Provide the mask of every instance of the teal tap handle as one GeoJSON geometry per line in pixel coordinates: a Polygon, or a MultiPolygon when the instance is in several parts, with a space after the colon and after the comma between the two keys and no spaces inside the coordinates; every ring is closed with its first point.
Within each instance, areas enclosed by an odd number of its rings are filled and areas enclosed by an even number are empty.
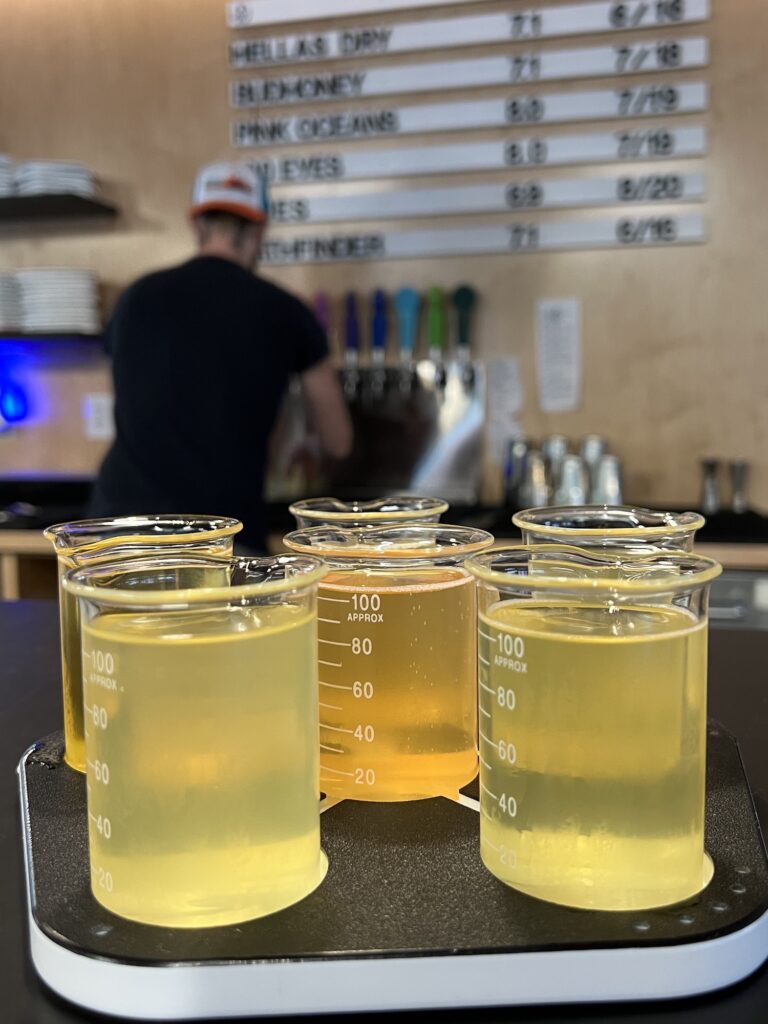
{"type": "Polygon", "coordinates": [[[457,341],[459,348],[468,353],[471,346],[471,325],[472,315],[477,302],[477,291],[469,285],[461,285],[453,292],[452,299],[454,307],[457,312],[457,341]]]}
{"type": "Polygon", "coordinates": [[[417,341],[421,298],[418,292],[411,288],[403,288],[394,295],[394,304],[397,316],[398,328],[398,342],[401,354],[413,354],[417,341]]]}

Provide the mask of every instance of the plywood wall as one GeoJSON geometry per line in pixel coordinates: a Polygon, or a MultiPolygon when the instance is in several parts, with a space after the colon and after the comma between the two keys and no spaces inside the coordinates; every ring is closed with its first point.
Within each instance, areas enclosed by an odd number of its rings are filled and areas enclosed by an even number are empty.
{"type": "MultiPolygon", "coordinates": [[[[695,503],[699,487],[698,460],[705,455],[748,458],[753,464],[753,501],[768,510],[768,321],[765,310],[768,216],[764,213],[765,169],[768,162],[768,66],[765,61],[768,7],[764,0],[712,0],[713,18],[705,30],[712,42],[710,113],[676,118],[674,123],[707,123],[711,133],[711,152],[706,161],[683,161],[671,167],[707,170],[710,193],[707,214],[711,241],[702,247],[443,259],[270,270],[271,276],[298,292],[394,289],[408,282],[418,288],[472,281],[483,295],[476,328],[480,357],[515,353],[522,360],[527,396],[520,423],[533,438],[554,430],[575,436],[594,431],[606,434],[626,461],[629,497],[646,502],[695,503]],[[533,342],[536,299],[580,296],[584,312],[584,397],[578,412],[548,416],[537,410],[533,342]]],[[[0,54],[0,150],[21,157],[73,157],[94,166],[124,213],[114,227],[76,225],[51,231],[4,231],[0,238],[0,267],[57,265],[96,267],[103,278],[106,302],[136,274],[186,257],[191,247],[184,214],[191,179],[198,164],[230,154],[224,0],[129,0],[3,0],[0,54]]],[[[98,462],[103,445],[84,440],[79,411],[81,393],[108,387],[108,366],[92,354],[38,374],[55,413],[0,439],[0,475],[34,471],[89,473],[98,462]]],[[[493,0],[472,10],[507,10],[516,3],[493,0]]],[[[488,131],[470,133],[477,139],[507,135],[488,131]]],[[[699,72],[683,72],[678,80],[703,77],[699,72]]],[[[573,177],[573,168],[545,173],[573,177]]],[[[476,180],[504,179],[502,171],[476,180]]],[[[597,167],[583,173],[604,174],[610,169],[597,167]]],[[[494,476],[489,473],[488,494],[494,494],[494,476]]],[[[411,17],[434,17],[434,9],[411,17]]],[[[595,215],[574,212],[557,218],[595,215]]]]}

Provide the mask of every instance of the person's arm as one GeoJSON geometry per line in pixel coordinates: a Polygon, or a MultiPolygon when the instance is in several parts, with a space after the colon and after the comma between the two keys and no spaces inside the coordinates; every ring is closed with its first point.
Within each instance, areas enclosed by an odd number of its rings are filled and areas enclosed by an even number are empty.
{"type": "Polygon", "coordinates": [[[324,451],[332,457],[340,459],[349,455],[352,449],[353,437],[352,423],[346,402],[338,379],[337,372],[330,358],[325,357],[301,374],[301,385],[311,426],[317,435],[324,451]]]}

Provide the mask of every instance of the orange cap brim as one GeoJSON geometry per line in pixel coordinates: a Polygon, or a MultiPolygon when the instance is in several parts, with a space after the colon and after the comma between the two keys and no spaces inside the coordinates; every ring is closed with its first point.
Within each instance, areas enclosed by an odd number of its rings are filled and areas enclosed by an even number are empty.
{"type": "Polygon", "coordinates": [[[264,212],[245,205],[232,202],[220,201],[210,201],[194,205],[190,210],[190,216],[194,217],[200,214],[211,211],[218,211],[230,213],[256,223],[266,223],[268,218],[264,212]]]}

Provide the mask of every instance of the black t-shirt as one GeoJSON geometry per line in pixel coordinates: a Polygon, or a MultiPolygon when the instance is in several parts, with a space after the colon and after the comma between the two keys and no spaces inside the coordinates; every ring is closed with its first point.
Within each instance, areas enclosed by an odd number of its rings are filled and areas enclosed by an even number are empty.
{"type": "Polygon", "coordinates": [[[298,299],[225,259],[204,255],[177,267],[145,276],[129,287],[117,303],[105,338],[113,359],[116,438],[101,467],[91,500],[92,515],[189,513],[237,516],[246,526],[238,540],[262,548],[265,530],[262,493],[268,442],[290,375],[310,368],[329,353],[325,335],[311,312],[298,299]]]}

